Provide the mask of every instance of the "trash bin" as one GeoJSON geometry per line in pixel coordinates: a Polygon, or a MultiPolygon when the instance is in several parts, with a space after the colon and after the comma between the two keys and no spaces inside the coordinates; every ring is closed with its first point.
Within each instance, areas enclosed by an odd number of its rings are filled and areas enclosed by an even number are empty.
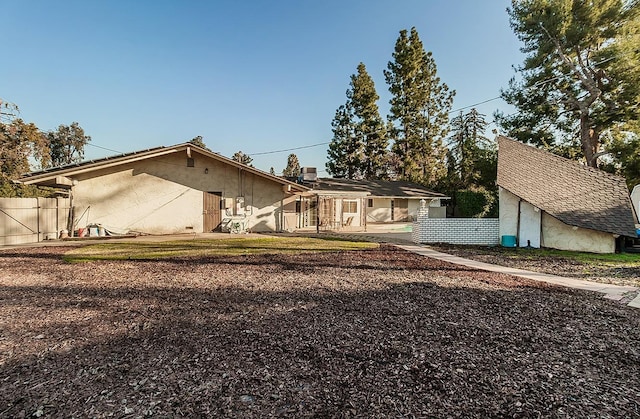
{"type": "Polygon", "coordinates": [[[502,236],[501,237],[501,246],[506,247],[516,247],[516,236],[510,235],[504,235],[502,236]]]}

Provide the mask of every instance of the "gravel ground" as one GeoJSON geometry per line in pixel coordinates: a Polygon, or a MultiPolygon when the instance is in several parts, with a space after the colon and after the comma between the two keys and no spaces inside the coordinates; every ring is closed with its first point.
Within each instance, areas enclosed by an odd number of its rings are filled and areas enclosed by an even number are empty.
{"type": "Polygon", "coordinates": [[[440,245],[429,245],[432,249],[454,255],[488,263],[533,271],[609,284],[636,286],[640,288],[640,265],[633,266],[617,263],[591,262],[587,263],[573,259],[556,256],[542,256],[527,249],[510,249],[501,247],[440,245]]]}
{"type": "Polygon", "coordinates": [[[596,294],[546,285],[505,275],[471,270],[384,246],[380,250],[292,255],[224,257],[145,262],[124,261],[65,264],[61,260],[65,247],[23,249],[0,252],[0,417],[374,417],[640,417],[640,311],[601,298],[596,294]]]}

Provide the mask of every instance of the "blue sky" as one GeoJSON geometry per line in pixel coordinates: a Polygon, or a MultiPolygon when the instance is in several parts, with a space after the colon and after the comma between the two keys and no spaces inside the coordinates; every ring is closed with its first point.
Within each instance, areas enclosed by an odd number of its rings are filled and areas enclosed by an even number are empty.
{"type": "MultiPolygon", "coordinates": [[[[514,73],[512,66],[523,62],[520,45],[509,26],[506,0],[386,0],[260,1],[256,0],[184,1],[174,0],[46,1],[24,0],[2,2],[3,63],[0,67],[0,98],[19,105],[21,117],[46,131],[77,120],[93,140],[84,152],[87,159],[184,142],[200,134],[211,149],[229,157],[239,149],[253,156],[257,169],[282,171],[291,152],[296,153],[302,165],[325,169],[327,145],[277,153],[256,154],[328,142],[331,138],[331,121],[338,106],[345,102],[349,79],[362,61],[377,85],[381,115],[387,117],[389,96],[383,75],[400,30],[416,27],[426,50],[433,52],[441,79],[457,92],[453,110],[497,97],[514,73]]],[[[491,120],[495,109],[512,110],[499,99],[476,107],[491,120]]]]}

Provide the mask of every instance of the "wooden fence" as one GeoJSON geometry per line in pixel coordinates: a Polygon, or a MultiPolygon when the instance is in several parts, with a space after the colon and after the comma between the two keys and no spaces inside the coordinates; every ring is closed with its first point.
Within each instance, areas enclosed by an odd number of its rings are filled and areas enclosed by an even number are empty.
{"type": "Polygon", "coordinates": [[[67,225],[69,217],[70,203],[69,198],[0,198],[0,245],[10,245],[32,243],[58,238],[61,230],[67,229],[67,225]]]}

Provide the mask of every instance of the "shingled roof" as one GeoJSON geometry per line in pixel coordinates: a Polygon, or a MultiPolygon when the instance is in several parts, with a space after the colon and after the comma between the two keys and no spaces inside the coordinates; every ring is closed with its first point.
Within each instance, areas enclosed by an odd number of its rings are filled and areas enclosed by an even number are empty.
{"type": "Polygon", "coordinates": [[[498,185],[568,225],[636,238],[636,233],[632,205],[624,178],[601,171],[505,137],[498,137],[498,170],[497,181],[498,185]]]}
{"type": "Polygon", "coordinates": [[[417,184],[400,181],[364,180],[341,179],[331,178],[320,178],[313,182],[308,184],[315,191],[350,192],[359,192],[368,193],[370,197],[376,197],[413,198],[417,199],[424,198],[447,198],[445,195],[435,192],[417,184]]]}

